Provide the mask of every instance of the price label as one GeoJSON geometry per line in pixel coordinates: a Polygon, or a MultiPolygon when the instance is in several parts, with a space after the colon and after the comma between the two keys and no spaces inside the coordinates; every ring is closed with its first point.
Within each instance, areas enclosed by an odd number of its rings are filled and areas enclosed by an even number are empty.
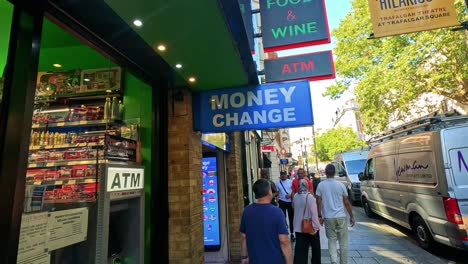
{"type": "Polygon", "coordinates": [[[85,121],[79,121],[79,124],[87,124],[89,122],[85,121]]]}
{"type": "Polygon", "coordinates": [[[34,183],[32,184],[37,185],[41,185],[42,183],[42,181],[34,181],[34,183]]]}
{"type": "Polygon", "coordinates": [[[56,126],[59,126],[57,127],[61,126],[65,126],[65,122],[60,122],[56,123],[56,126]]]}
{"type": "Polygon", "coordinates": [[[63,184],[63,181],[55,181],[56,186],[57,185],[59,185],[63,184]]]}
{"type": "Polygon", "coordinates": [[[85,183],[93,183],[96,181],[93,179],[85,179],[85,183]]]}
{"type": "Polygon", "coordinates": [[[76,180],[68,180],[68,184],[75,184],[76,182],[76,180]]]}

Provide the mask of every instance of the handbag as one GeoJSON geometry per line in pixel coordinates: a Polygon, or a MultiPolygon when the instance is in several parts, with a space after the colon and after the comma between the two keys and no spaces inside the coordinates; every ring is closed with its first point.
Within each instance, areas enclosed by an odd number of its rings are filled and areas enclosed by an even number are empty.
{"type": "Polygon", "coordinates": [[[313,234],[316,232],[313,226],[312,222],[312,218],[305,218],[305,214],[307,207],[307,203],[308,199],[307,199],[309,194],[307,194],[306,197],[306,204],[304,208],[303,217],[302,221],[301,222],[301,229],[302,233],[313,234]]]}

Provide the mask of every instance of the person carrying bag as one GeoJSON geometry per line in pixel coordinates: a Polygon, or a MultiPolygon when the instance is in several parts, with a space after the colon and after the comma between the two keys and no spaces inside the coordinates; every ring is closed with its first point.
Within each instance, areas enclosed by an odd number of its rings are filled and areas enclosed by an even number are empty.
{"type": "Polygon", "coordinates": [[[313,234],[317,233],[314,227],[313,228],[313,224],[311,216],[309,214],[309,218],[306,218],[305,215],[307,209],[308,209],[307,205],[308,203],[308,199],[309,193],[307,193],[306,198],[306,203],[304,207],[303,214],[302,222],[301,223],[301,227],[302,233],[314,235],[313,234]]]}
{"type": "Polygon", "coordinates": [[[294,211],[294,230],[296,235],[296,239],[294,259],[295,264],[308,264],[308,255],[309,247],[312,247],[311,263],[316,264],[321,263],[321,252],[319,231],[320,227],[316,201],[314,196],[310,194],[307,180],[300,180],[299,185],[299,192],[294,197],[293,202],[295,210],[294,211]]]}

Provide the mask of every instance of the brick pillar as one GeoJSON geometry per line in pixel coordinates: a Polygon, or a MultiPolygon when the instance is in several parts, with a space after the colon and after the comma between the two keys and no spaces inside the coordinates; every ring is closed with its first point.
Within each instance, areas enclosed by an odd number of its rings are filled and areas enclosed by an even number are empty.
{"type": "Polygon", "coordinates": [[[230,258],[232,263],[239,263],[240,259],[240,235],[239,231],[240,221],[243,209],[243,199],[241,162],[241,138],[242,134],[238,132],[229,133],[230,151],[226,158],[227,185],[228,205],[229,241],[230,258]]]}
{"type": "Polygon", "coordinates": [[[168,184],[169,188],[168,192],[169,196],[169,263],[180,264],[200,264],[204,262],[204,250],[202,206],[202,184],[201,169],[202,151],[201,136],[193,131],[192,98],[190,94],[186,92],[183,97],[183,101],[175,101],[173,106],[169,102],[168,139],[168,184]]]}

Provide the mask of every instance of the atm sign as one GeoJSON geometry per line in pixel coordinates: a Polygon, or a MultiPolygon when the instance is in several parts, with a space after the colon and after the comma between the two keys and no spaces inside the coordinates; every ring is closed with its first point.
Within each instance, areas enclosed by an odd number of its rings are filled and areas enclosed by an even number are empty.
{"type": "Polygon", "coordinates": [[[144,168],[127,168],[109,167],[107,175],[107,192],[124,191],[129,190],[144,189],[144,168]]]}

